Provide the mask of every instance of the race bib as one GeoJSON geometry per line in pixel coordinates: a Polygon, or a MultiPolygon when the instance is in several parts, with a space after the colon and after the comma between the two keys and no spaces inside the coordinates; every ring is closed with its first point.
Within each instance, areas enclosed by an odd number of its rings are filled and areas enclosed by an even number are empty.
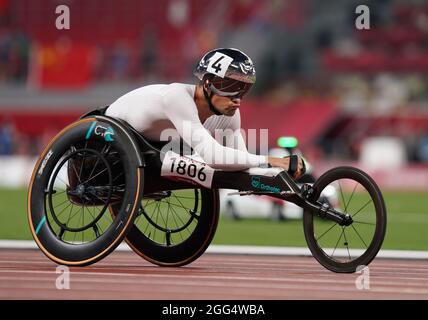
{"type": "Polygon", "coordinates": [[[207,71],[216,75],[222,78],[224,78],[224,77],[229,66],[232,62],[233,58],[219,52],[216,52],[210,60],[210,61],[207,67],[207,71]]]}
{"type": "Polygon", "coordinates": [[[162,163],[161,172],[161,176],[170,177],[178,177],[185,180],[189,180],[207,188],[211,188],[213,176],[215,170],[206,164],[202,162],[197,161],[185,156],[181,156],[169,150],[165,155],[164,159],[162,163]]]}

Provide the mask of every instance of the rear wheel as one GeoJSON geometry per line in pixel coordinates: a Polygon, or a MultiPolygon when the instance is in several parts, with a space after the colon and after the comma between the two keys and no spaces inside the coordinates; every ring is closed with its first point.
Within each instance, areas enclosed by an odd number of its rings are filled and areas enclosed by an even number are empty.
{"type": "Polygon", "coordinates": [[[31,179],[28,196],[28,217],[31,231],[37,244],[48,257],[57,263],[68,265],[88,265],[101,259],[114,250],[126,234],[137,211],[142,192],[143,172],[135,158],[130,155],[128,137],[117,127],[109,123],[105,123],[94,118],[88,118],[77,122],[69,126],[56,136],[42,154],[36,166],[31,179]],[[120,203],[117,216],[112,218],[107,209],[113,203],[120,203]],[[95,133],[108,133],[103,135],[95,133]]]}
{"type": "MultiPolygon", "coordinates": [[[[194,189],[166,191],[145,195],[142,202],[133,226],[126,237],[126,241],[135,252],[148,261],[161,266],[180,266],[188,264],[195,260],[204,253],[214,237],[218,222],[219,214],[219,201],[218,190],[201,188],[194,189]]],[[[112,215],[116,215],[118,204],[111,207],[112,215]]]]}
{"type": "Polygon", "coordinates": [[[325,197],[321,194],[331,194],[335,189],[338,197],[333,209],[352,216],[353,222],[350,226],[342,226],[332,221],[313,216],[310,212],[304,211],[304,233],[309,248],[315,258],[325,267],[333,272],[350,273],[355,272],[359,266],[363,267],[368,265],[375,257],[380,249],[383,242],[386,230],[386,210],[382,194],[375,182],[365,173],[358,169],[350,167],[340,167],[331,170],[322,175],[314,184],[315,193],[313,199],[322,202],[325,197]]]}

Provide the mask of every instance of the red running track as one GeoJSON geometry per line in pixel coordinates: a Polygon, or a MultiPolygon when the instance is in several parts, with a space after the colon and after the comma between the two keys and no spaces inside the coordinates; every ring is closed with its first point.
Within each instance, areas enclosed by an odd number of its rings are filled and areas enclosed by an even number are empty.
{"type": "Polygon", "coordinates": [[[37,250],[17,250],[1,249],[0,254],[0,299],[157,299],[161,300],[182,299],[192,300],[207,299],[237,300],[242,299],[367,299],[428,299],[428,260],[397,260],[377,259],[370,265],[369,276],[369,289],[357,290],[356,281],[362,274],[336,274],[325,269],[312,257],[229,255],[206,254],[190,265],[178,268],[160,267],[153,265],[131,252],[115,252],[105,259],[91,266],[80,268],[70,268],[70,289],[57,290],[56,285],[56,278],[61,275],[55,272],[57,266],[37,250]]]}

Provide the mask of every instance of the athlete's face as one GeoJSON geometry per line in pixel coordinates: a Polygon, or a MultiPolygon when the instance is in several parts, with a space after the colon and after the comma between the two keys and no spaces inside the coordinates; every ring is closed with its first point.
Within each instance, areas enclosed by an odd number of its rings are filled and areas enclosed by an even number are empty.
{"type": "Polygon", "coordinates": [[[212,102],[216,109],[222,114],[226,116],[233,116],[238,108],[240,107],[241,100],[240,98],[226,97],[221,96],[216,94],[215,93],[212,97],[212,102]]]}

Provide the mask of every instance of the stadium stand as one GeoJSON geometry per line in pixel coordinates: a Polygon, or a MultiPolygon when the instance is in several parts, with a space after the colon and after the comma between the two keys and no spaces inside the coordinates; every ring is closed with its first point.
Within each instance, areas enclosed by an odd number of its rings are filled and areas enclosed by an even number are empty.
{"type": "Polygon", "coordinates": [[[248,128],[269,128],[273,145],[277,135],[295,135],[301,140],[303,148],[315,150],[326,158],[358,159],[360,144],[366,137],[388,134],[404,140],[410,161],[427,163],[426,149],[428,130],[427,110],[428,32],[428,5],[423,1],[380,0],[375,3],[354,0],[334,1],[294,0],[284,1],[268,0],[210,1],[188,0],[127,0],[121,1],[103,0],[76,0],[67,2],[71,13],[71,29],[58,31],[55,27],[55,8],[63,1],[23,0],[0,0],[0,149],[3,154],[20,152],[36,154],[43,144],[30,141],[44,141],[64,124],[90,108],[107,104],[125,92],[141,85],[159,82],[194,82],[190,71],[201,54],[212,47],[227,46],[239,47],[253,57],[257,66],[258,82],[243,108],[245,115],[243,123],[248,128]],[[370,8],[371,30],[356,30],[355,25],[355,7],[365,2],[370,8]],[[263,108],[269,116],[260,117],[259,108],[263,108]]]}

